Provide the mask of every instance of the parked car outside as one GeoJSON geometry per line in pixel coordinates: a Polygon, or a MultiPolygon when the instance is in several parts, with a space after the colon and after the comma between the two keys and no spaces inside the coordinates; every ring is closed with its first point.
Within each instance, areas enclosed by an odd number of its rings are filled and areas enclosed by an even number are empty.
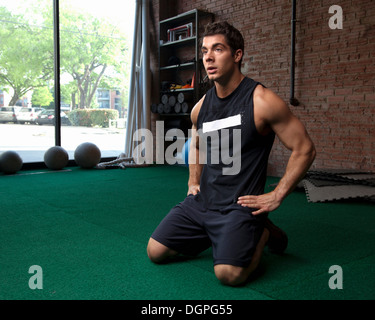
{"type": "MultiPolygon", "coordinates": [[[[35,122],[39,125],[49,124],[47,125],[55,125],[55,111],[50,109],[46,109],[39,113],[37,118],[35,122]]],[[[60,113],[61,120],[61,124],[64,125],[69,125],[71,124],[69,118],[68,120],[68,116],[63,112],[60,113]]]]}
{"type": "Polygon", "coordinates": [[[17,123],[17,119],[16,115],[15,108],[11,106],[6,106],[8,107],[0,107],[0,123],[4,123],[9,122],[17,123]]]}
{"type": "Polygon", "coordinates": [[[43,108],[38,108],[26,107],[22,107],[18,112],[16,116],[17,116],[17,120],[19,123],[23,123],[23,124],[27,122],[30,123],[36,123],[36,121],[38,114],[44,110],[43,108]]]}

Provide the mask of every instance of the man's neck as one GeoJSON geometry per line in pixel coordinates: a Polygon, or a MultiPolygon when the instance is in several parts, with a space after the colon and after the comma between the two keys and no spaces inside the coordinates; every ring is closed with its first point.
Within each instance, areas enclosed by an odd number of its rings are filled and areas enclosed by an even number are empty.
{"type": "Polygon", "coordinates": [[[236,72],[235,74],[226,81],[215,81],[216,93],[219,98],[224,98],[230,95],[239,85],[241,83],[245,76],[240,72],[236,72]]]}

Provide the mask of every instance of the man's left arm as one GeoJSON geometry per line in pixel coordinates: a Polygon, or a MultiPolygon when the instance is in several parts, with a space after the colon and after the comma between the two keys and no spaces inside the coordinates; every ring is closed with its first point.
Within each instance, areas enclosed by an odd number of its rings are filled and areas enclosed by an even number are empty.
{"type": "Polygon", "coordinates": [[[271,192],[258,196],[248,195],[239,197],[238,202],[240,205],[256,209],[252,214],[259,214],[276,210],[281,204],[284,199],[292,192],[299,182],[304,176],[314,160],[316,153],[314,145],[301,121],[295,116],[291,112],[285,103],[278,96],[268,89],[263,89],[261,95],[256,98],[257,110],[261,110],[259,113],[262,121],[271,127],[285,147],[291,151],[291,154],[287,164],[285,172],[275,189],[271,192]]]}

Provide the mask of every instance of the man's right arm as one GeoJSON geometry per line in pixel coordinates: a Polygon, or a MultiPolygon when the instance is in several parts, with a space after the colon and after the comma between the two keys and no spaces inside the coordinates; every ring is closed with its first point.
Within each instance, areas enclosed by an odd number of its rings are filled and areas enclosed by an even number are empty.
{"type": "Polygon", "coordinates": [[[192,132],[191,140],[189,150],[189,170],[188,191],[188,195],[191,194],[196,195],[200,190],[200,181],[203,165],[199,163],[199,137],[197,131],[197,121],[200,109],[204,99],[204,96],[194,107],[191,112],[192,132]]]}

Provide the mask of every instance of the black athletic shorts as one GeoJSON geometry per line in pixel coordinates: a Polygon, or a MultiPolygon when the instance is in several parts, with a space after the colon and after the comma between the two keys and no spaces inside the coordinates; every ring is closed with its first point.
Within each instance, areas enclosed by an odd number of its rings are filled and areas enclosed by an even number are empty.
{"type": "Polygon", "coordinates": [[[187,196],[184,201],[175,206],[161,222],[153,233],[151,237],[162,244],[173,250],[185,255],[196,255],[212,246],[214,265],[219,264],[228,264],[243,267],[247,267],[250,263],[256,247],[263,232],[266,214],[256,215],[251,214],[252,209],[237,204],[233,204],[219,211],[215,210],[208,210],[203,207],[199,195],[191,195],[187,196]]]}

